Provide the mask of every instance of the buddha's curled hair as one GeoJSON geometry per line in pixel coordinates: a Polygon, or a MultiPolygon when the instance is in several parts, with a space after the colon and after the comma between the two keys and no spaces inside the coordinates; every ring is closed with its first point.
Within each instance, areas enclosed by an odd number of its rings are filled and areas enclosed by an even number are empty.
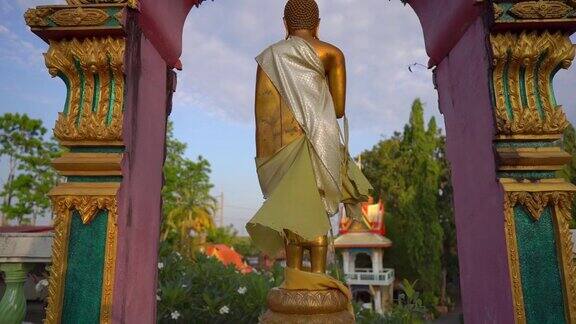
{"type": "Polygon", "coordinates": [[[284,12],[284,18],[286,22],[289,29],[292,30],[304,29],[311,30],[315,29],[318,25],[319,21],[319,11],[318,6],[315,0],[288,0],[285,7],[284,12]]]}

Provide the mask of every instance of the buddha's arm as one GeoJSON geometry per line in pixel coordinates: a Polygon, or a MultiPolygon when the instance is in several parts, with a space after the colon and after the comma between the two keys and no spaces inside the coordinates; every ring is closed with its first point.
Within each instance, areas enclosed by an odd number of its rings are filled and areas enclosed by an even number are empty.
{"type": "Polygon", "coordinates": [[[335,110],[337,118],[343,117],[345,113],[346,89],[346,74],[345,59],[343,54],[340,50],[336,49],[334,54],[331,56],[330,63],[328,67],[328,78],[329,88],[333,99],[334,105],[335,110]]]}
{"type": "Polygon", "coordinates": [[[281,146],[281,138],[277,135],[275,130],[278,126],[280,122],[275,112],[279,111],[281,100],[278,92],[270,79],[264,72],[260,66],[258,66],[256,79],[255,100],[256,135],[256,149],[258,157],[266,157],[271,155],[275,152],[277,147],[281,146]]]}

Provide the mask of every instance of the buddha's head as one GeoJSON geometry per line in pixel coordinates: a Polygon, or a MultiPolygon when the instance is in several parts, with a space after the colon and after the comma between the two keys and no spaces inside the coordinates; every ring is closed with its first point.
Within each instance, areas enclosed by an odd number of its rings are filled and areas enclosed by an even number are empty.
{"type": "Polygon", "coordinates": [[[296,31],[301,30],[309,31],[316,38],[320,21],[318,6],[315,0],[288,0],[285,6],[284,13],[284,22],[288,34],[292,34],[296,31]]]}

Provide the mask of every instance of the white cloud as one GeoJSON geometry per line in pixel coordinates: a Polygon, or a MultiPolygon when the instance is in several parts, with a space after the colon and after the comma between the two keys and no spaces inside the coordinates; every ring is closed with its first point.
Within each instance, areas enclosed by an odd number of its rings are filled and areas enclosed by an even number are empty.
{"type": "MultiPolygon", "coordinates": [[[[364,0],[360,6],[357,1],[343,0],[320,0],[322,21],[320,31],[320,38],[341,47],[347,57],[348,79],[348,114],[354,125],[361,126],[364,131],[389,134],[393,131],[401,129],[408,117],[411,102],[416,97],[421,97],[428,105],[428,114],[437,114],[436,94],[432,84],[431,71],[416,67],[411,74],[407,67],[416,62],[423,64],[427,63],[422,34],[418,19],[411,9],[398,3],[378,0],[364,0]]],[[[283,38],[285,34],[282,21],[283,1],[246,0],[241,2],[206,2],[199,8],[194,8],[185,26],[183,63],[185,68],[180,77],[176,109],[205,109],[222,118],[236,120],[242,123],[253,123],[253,93],[256,64],[253,59],[265,47],[283,38]]]]}
{"type": "Polygon", "coordinates": [[[0,12],[4,13],[8,13],[15,10],[21,11],[30,8],[42,5],[65,4],[65,0],[0,0],[0,12]]]}
{"type": "Polygon", "coordinates": [[[30,66],[30,63],[39,64],[42,60],[42,55],[41,57],[42,50],[20,36],[7,26],[0,24],[0,60],[7,61],[26,66],[30,66]]]}

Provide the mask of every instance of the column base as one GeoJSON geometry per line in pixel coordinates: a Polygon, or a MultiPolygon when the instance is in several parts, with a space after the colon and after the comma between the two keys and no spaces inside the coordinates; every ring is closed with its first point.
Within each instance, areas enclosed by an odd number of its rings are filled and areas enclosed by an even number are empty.
{"type": "Polygon", "coordinates": [[[349,308],[350,304],[347,298],[341,291],[336,289],[311,291],[305,290],[290,290],[275,288],[268,293],[267,302],[268,310],[260,319],[260,324],[313,324],[320,323],[343,324],[355,323],[355,319],[349,308]]]}

